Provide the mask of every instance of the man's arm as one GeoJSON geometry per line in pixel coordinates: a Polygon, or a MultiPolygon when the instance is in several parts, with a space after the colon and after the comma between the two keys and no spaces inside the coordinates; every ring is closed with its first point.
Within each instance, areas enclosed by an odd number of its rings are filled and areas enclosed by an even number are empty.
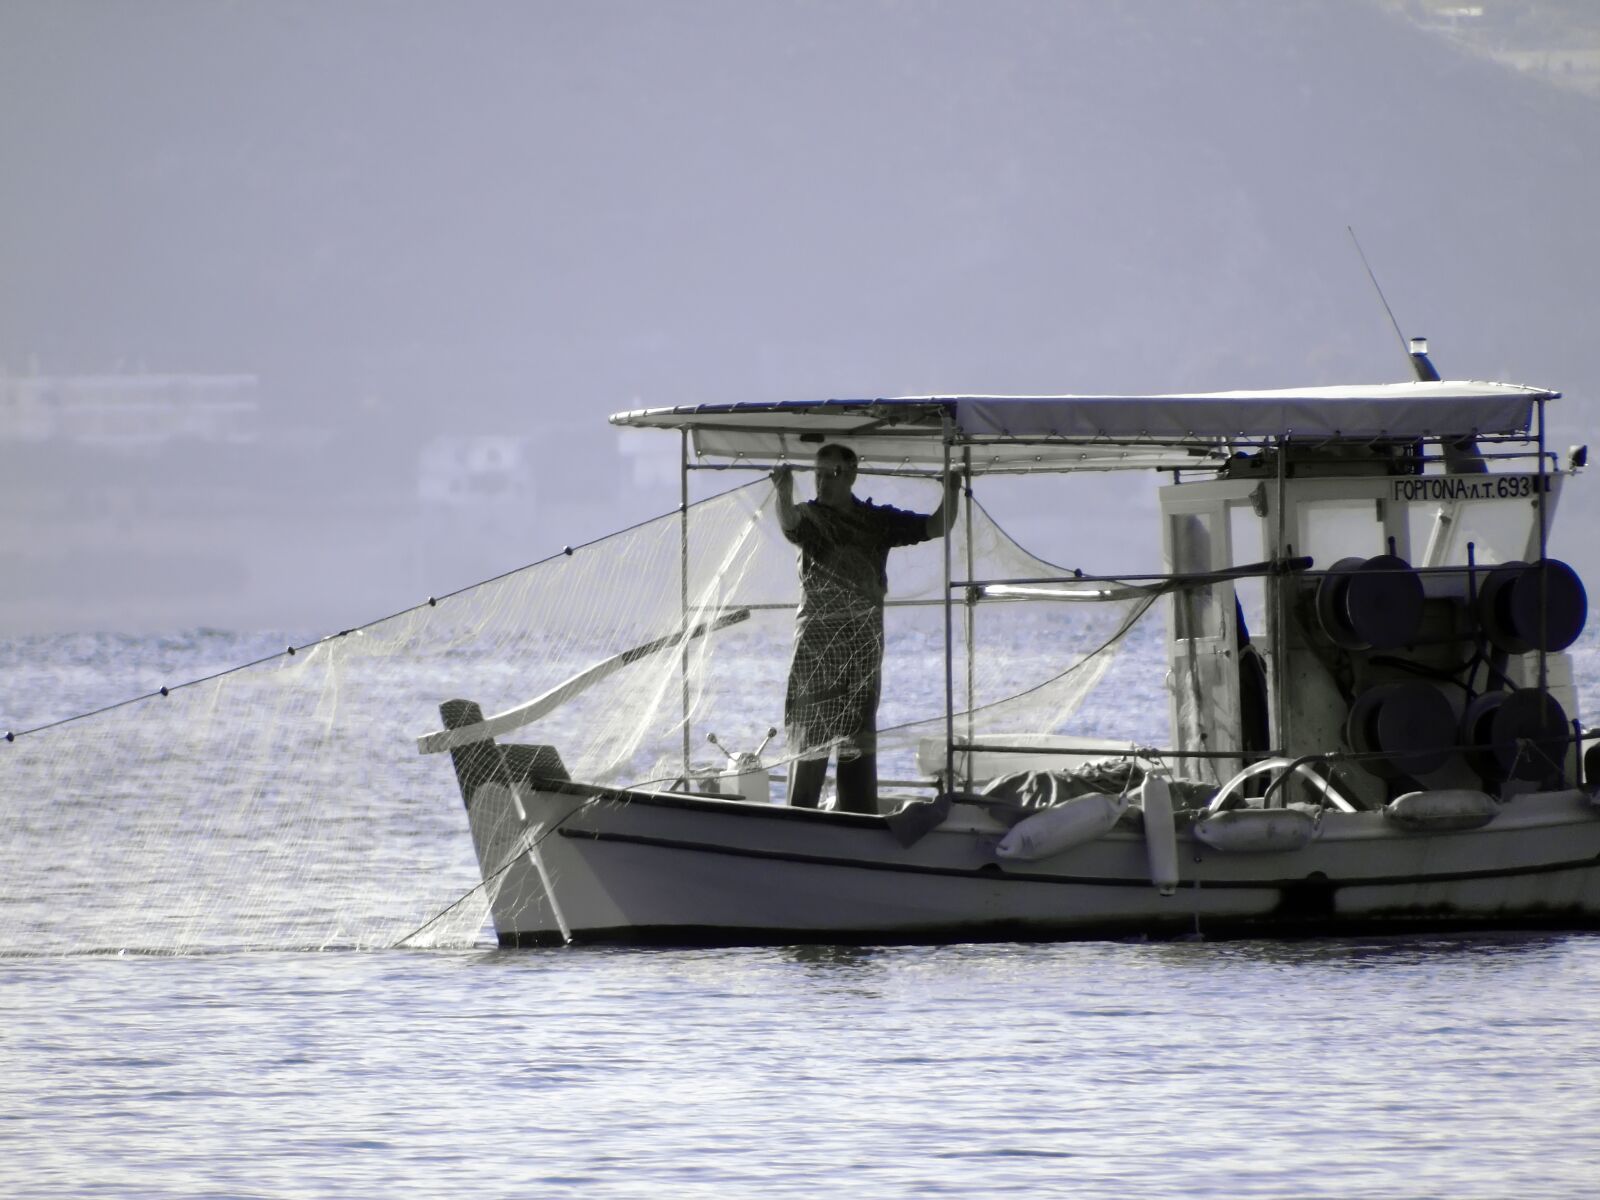
{"type": "Polygon", "coordinates": [[[946,481],[944,497],[938,509],[926,518],[927,537],[931,539],[944,536],[954,523],[959,509],[959,500],[964,484],[964,475],[958,470],[952,472],[946,481]]]}
{"type": "Polygon", "coordinates": [[[787,533],[796,530],[801,522],[800,512],[793,499],[793,469],[787,465],[781,465],[772,471],[770,477],[775,487],[777,502],[777,514],[781,528],[787,533]]]}

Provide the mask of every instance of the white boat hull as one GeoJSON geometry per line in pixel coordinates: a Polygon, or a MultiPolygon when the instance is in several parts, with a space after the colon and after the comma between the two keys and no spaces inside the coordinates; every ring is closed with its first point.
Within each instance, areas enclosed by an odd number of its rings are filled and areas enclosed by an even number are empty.
{"type": "Polygon", "coordinates": [[[1294,851],[1233,854],[1213,849],[1178,829],[1178,887],[1166,896],[1152,882],[1144,834],[1135,826],[1119,826],[1097,840],[1033,862],[998,862],[993,851],[1006,830],[975,805],[956,804],[949,820],[907,848],[884,818],[762,805],[712,797],[608,790],[580,784],[539,782],[477,787],[468,810],[499,941],[505,946],[590,942],[649,944],[747,944],[1033,940],[1141,936],[1290,936],[1426,929],[1600,927],[1600,813],[1576,790],[1519,797],[1484,829],[1421,834],[1401,831],[1377,812],[1323,814],[1316,840],[1294,851]]]}

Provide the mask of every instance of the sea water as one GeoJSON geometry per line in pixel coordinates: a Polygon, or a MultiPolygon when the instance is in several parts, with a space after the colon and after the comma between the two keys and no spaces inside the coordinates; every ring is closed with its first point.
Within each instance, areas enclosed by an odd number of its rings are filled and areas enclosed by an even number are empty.
{"type": "MultiPolygon", "coordinates": [[[[1600,1145],[1600,936],[1551,934],[1344,940],[701,950],[496,950],[486,932],[451,950],[248,950],[188,955],[101,954],[0,956],[0,1196],[782,1195],[1361,1196],[1591,1196],[1600,1145]]],[[[50,689],[65,712],[135,693],[134,676],[214,668],[250,649],[249,640],[206,634],[166,639],[34,639],[5,647],[7,680],[50,689]]],[[[1592,634],[1575,655],[1587,712],[1600,692],[1592,634]]]]}

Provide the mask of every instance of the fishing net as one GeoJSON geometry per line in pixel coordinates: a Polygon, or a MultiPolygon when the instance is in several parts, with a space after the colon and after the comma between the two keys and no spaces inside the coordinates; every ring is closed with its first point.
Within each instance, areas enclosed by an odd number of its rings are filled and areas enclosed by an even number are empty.
{"type": "MultiPolygon", "coordinates": [[[[777,727],[763,755],[778,803],[787,756],[783,708],[798,596],[795,551],[778,530],[771,485],[762,480],[396,615],[191,682],[178,682],[88,716],[30,726],[15,693],[5,704],[14,735],[0,750],[0,953],[134,952],[177,953],[248,948],[470,944],[480,938],[488,912],[449,754],[419,754],[418,738],[441,729],[440,703],[468,699],[492,717],[545,695],[542,715],[501,740],[553,746],[573,779],[613,785],[715,791],[730,762],[707,735],[731,752],[752,751],[777,727]]],[[[1124,644],[1148,656],[1161,643],[1149,596],[1132,589],[1062,589],[1022,584],[960,590],[948,633],[943,602],[947,559],[954,580],[1058,580],[1064,572],[1022,550],[978,505],[967,506],[950,537],[892,552],[879,731],[879,772],[887,808],[897,795],[929,797],[945,759],[947,686],[955,712],[951,732],[964,741],[1069,733],[1092,739],[1150,738],[1166,717],[1160,667],[1144,662],[1132,681],[1107,673],[1124,644]]],[[[938,506],[939,488],[925,480],[876,480],[877,500],[924,512],[938,506]]]]}

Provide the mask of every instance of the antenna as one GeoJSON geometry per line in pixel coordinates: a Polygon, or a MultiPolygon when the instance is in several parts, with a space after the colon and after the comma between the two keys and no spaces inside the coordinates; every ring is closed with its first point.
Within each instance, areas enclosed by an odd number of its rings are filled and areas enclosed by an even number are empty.
{"type": "Polygon", "coordinates": [[[1403,350],[1409,355],[1409,347],[1406,339],[1371,268],[1353,228],[1347,224],[1347,230],[1373,286],[1387,314],[1403,350]]]}
{"type": "Polygon", "coordinates": [[[1348,232],[1371,282],[1382,304],[1410,365],[1419,380],[1426,382],[1439,380],[1440,376],[1429,358],[1426,338],[1419,337],[1408,340],[1402,331],[1367,259],[1352,226],[1347,225],[1348,232]]]}

